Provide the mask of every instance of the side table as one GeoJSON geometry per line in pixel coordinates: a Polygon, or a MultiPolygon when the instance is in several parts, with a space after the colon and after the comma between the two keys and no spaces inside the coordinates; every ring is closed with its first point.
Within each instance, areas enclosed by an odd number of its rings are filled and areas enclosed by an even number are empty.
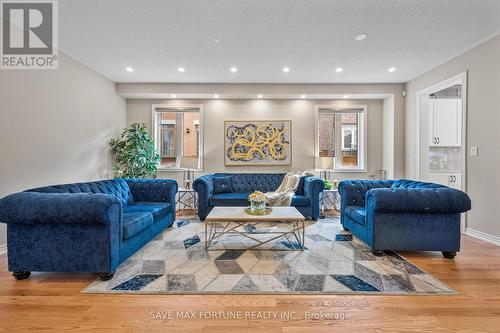
{"type": "Polygon", "coordinates": [[[334,210],[338,210],[339,209],[340,201],[338,189],[331,189],[329,190],[324,190],[321,195],[321,212],[324,213],[325,209],[325,207],[328,207],[334,210]]]}
{"type": "Polygon", "coordinates": [[[178,211],[182,209],[190,209],[195,211],[196,214],[197,210],[197,192],[192,189],[179,188],[178,190],[176,204],[176,211],[178,211]]]}

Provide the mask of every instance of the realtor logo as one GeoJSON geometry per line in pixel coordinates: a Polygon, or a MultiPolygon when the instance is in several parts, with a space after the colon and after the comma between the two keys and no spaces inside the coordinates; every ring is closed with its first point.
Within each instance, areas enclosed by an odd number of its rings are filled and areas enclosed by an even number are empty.
{"type": "Polygon", "coordinates": [[[58,33],[57,18],[57,0],[46,0],[42,1],[36,0],[23,1],[19,0],[2,0],[1,5],[2,27],[1,58],[0,69],[57,69],[58,65],[57,42],[58,33]]]}

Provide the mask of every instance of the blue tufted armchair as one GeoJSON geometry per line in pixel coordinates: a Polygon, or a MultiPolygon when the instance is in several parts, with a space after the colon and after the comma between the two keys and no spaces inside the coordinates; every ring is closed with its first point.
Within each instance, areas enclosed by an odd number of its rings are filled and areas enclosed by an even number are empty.
{"type": "Polygon", "coordinates": [[[471,202],[466,193],[442,185],[402,179],[397,181],[389,180],[380,181],[370,180],[349,180],[340,182],[339,191],[341,198],[341,222],[344,228],[352,233],[371,247],[376,255],[382,255],[384,250],[437,251],[442,251],[446,258],[454,258],[460,247],[460,214],[471,209],[471,202]]]}
{"type": "MultiPolygon", "coordinates": [[[[198,214],[201,220],[204,220],[214,206],[249,206],[248,195],[255,191],[269,192],[277,189],[281,183],[285,174],[281,173],[216,173],[202,176],[196,179],[193,183],[193,189],[198,193],[198,214]],[[225,178],[229,181],[228,186],[229,190],[222,193],[218,193],[217,188],[214,188],[214,180],[225,178]]],[[[297,208],[305,217],[313,220],[317,220],[320,212],[319,205],[319,195],[324,189],[324,183],[321,179],[311,176],[303,176],[300,181],[294,197],[292,199],[291,205],[297,208]]]]}

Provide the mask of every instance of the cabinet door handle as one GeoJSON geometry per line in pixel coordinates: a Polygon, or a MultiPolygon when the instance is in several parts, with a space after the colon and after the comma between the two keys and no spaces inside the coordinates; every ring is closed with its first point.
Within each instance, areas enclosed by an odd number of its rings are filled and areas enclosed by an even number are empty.
{"type": "Polygon", "coordinates": [[[456,182],[456,176],[453,176],[453,182],[456,182]]]}
{"type": "Polygon", "coordinates": [[[440,138],[439,137],[435,138],[437,139],[437,144],[441,143],[440,142],[440,138]]]}
{"type": "Polygon", "coordinates": [[[453,182],[452,181],[452,176],[450,175],[448,179],[449,179],[449,183],[453,182]]]}
{"type": "Polygon", "coordinates": [[[436,138],[434,136],[433,141],[433,143],[436,144],[437,142],[436,143],[436,138]]]}

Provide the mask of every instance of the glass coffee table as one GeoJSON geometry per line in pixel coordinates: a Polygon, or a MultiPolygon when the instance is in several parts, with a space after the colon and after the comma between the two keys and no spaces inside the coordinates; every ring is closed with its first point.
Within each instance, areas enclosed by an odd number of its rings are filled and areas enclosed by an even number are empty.
{"type": "Polygon", "coordinates": [[[250,215],[245,212],[245,207],[214,207],[205,220],[205,250],[221,250],[210,248],[215,239],[223,243],[223,236],[236,235],[243,237],[252,241],[252,245],[242,248],[228,248],[226,245],[225,249],[238,250],[246,250],[250,249],[259,250],[299,250],[304,251],[305,233],[305,217],[294,207],[273,207],[271,213],[267,215],[250,215]],[[293,236],[297,242],[298,246],[291,248],[261,248],[262,246],[280,238],[289,236],[293,236]],[[258,228],[269,223],[275,224],[279,227],[265,228],[258,228]]]}

